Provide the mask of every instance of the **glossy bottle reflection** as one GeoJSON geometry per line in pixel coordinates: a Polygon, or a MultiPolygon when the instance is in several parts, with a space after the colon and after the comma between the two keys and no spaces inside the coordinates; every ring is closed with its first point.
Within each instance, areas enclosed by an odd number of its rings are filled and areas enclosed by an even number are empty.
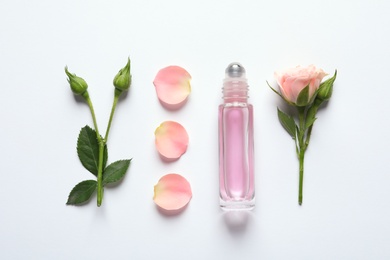
{"type": "Polygon", "coordinates": [[[226,70],[226,76],[223,87],[223,96],[224,102],[219,107],[219,146],[220,190],[220,206],[224,209],[228,210],[243,209],[252,209],[254,205],[255,192],[254,191],[254,173],[253,150],[253,109],[252,105],[248,103],[248,87],[245,75],[245,69],[238,63],[231,63],[226,70]]]}

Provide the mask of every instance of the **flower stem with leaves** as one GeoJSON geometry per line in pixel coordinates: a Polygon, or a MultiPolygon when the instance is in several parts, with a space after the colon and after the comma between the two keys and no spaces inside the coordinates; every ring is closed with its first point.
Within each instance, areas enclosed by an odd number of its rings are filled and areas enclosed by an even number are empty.
{"type": "Polygon", "coordinates": [[[104,186],[108,184],[120,181],[124,176],[130,164],[131,159],[117,161],[111,164],[106,167],[108,155],[107,144],[109,132],[117,103],[121,94],[129,89],[131,83],[130,64],[129,58],[126,66],[120,70],[114,79],[113,84],[115,88],[114,99],[109,120],[107,127],[106,134],[104,138],[100,135],[92,102],[88,92],[88,86],[85,80],[69,72],[67,66],[65,69],[70,86],[74,94],[82,96],[88,105],[91,113],[95,130],[87,126],[83,127],[80,132],[77,143],[77,150],[78,156],[83,166],[89,171],[96,176],[97,180],[90,180],[82,181],[73,188],[69,195],[67,205],[80,205],[86,203],[91,197],[93,193],[97,190],[97,207],[101,206],[103,199],[104,186]]]}
{"type": "MultiPolygon", "coordinates": [[[[308,85],[299,91],[296,100],[292,100],[287,97],[289,93],[284,94],[289,91],[295,91],[292,88],[297,86],[288,86],[280,93],[274,89],[268,84],[271,89],[290,105],[296,108],[298,116],[297,123],[294,117],[285,113],[278,108],[278,118],[282,125],[292,138],[294,140],[296,148],[296,152],[299,162],[299,180],[298,203],[302,206],[303,198],[304,161],[305,157],[305,153],[309,145],[313,126],[316,119],[316,114],[319,108],[324,102],[329,100],[332,94],[333,88],[333,84],[337,75],[337,71],[335,71],[334,76],[320,84],[316,90],[312,95],[309,95],[309,90],[310,86],[308,85]]],[[[289,82],[294,82],[295,78],[288,78],[289,82]]],[[[281,89],[284,86],[280,85],[281,89]]],[[[311,82],[312,79],[308,78],[311,82]]]]}

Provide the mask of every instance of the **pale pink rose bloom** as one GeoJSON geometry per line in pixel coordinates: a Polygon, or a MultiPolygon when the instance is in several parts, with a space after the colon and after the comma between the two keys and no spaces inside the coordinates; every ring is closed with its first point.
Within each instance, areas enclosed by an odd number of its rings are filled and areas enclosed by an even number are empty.
{"type": "Polygon", "coordinates": [[[313,65],[309,65],[307,68],[299,66],[280,72],[275,72],[275,77],[277,81],[281,91],[282,96],[287,100],[295,104],[299,95],[299,94],[305,87],[309,85],[309,99],[311,98],[319,87],[323,78],[327,75],[322,69],[317,68],[313,65]]]}
{"type": "Polygon", "coordinates": [[[191,187],[188,181],[183,177],[181,175],[172,173],[173,174],[168,174],[162,177],[154,187],[154,195],[153,199],[156,204],[161,208],[165,210],[178,210],[182,208],[188,204],[192,197],[191,187]]]}

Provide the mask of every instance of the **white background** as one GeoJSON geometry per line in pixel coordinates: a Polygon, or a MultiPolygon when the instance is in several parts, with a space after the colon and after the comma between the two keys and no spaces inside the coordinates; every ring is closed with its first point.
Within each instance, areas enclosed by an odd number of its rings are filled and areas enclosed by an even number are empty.
{"type": "Polygon", "coordinates": [[[216,1],[205,0],[189,1],[170,0],[160,1],[135,0],[87,1],[3,0],[0,4],[0,132],[1,139],[0,228],[0,259],[390,259],[390,210],[389,135],[390,89],[388,83],[390,52],[390,2],[385,0],[327,1],[312,0],[216,1]],[[251,88],[250,93],[255,115],[256,182],[257,202],[254,212],[246,215],[226,215],[220,211],[218,201],[217,107],[221,100],[220,89],[225,67],[232,61],[239,61],[245,66],[251,88]],[[96,197],[86,205],[79,207],[65,205],[69,191],[80,181],[94,178],[81,166],[76,151],[76,140],[81,127],[92,124],[88,107],[71,93],[64,71],[64,65],[87,81],[101,131],[106,127],[113,96],[112,80],[119,69],[125,65],[128,55],[132,61],[133,83],[129,92],[118,104],[109,139],[109,162],[132,157],[133,161],[125,178],[119,186],[106,190],[102,207],[96,208],[96,197]],[[306,157],[303,206],[298,207],[298,165],[293,142],[277,120],[276,106],[285,107],[281,99],[266,86],[267,79],[275,87],[274,71],[300,65],[314,64],[331,74],[337,69],[339,74],[334,86],[334,95],[325,108],[320,110],[306,157]],[[192,74],[192,92],[186,105],[176,112],[165,110],[158,102],[152,82],[158,70],[169,65],[180,65],[192,74]],[[171,172],[180,173],[190,181],[193,191],[193,199],[181,215],[167,216],[159,212],[153,202],[153,187],[161,176],[171,172]],[[185,125],[190,137],[188,152],[179,160],[172,163],[162,163],[154,147],[154,130],[164,120],[175,120],[185,125]]]}

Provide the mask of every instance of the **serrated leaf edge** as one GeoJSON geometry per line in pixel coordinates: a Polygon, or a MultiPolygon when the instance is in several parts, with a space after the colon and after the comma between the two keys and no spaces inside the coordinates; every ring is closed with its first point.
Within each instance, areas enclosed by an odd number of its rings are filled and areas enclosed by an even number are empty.
{"type": "Polygon", "coordinates": [[[95,180],[86,180],[82,181],[75,185],[72,189],[68,196],[68,199],[66,205],[79,205],[89,201],[92,196],[94,192],[97,188],[97,181],[95,180]],[[93,191],[91,193],[89,197],[85,200],[81,202],[77,203],[69,203],[70,198],[72,193],[77,187],[86,182],[91,182],[91,181],[95,183],[96,184],[93,191]]]}
{"type": "Polygon", "coordinates": [[[118,160],[108,165],[104,170],[102,179],[102,183],[103,185],[116,183],[117,182],[124,178],[124,177],[126,174],[132,160],[132,158],[130,159],[126,159],[118,160]],[[123,175],[118,179],[112,180],[114,181],[106,182],[105,179],[105,173],[107,168],[114,164],[118,163],[120,162],[127,162],[126,170],[125,171],[123,175]]]}
{"type": "MultiPolygon", "coordinates": [[[[97,176],[98,168],[98,164],[96,164],[96,172],[94,172],[87,168],[86,167],[83,162],[80,156],[80,149],[79,144],[80,136],[83,130],[86,129],[90,130],[95,133],[95,137],[96,135],[96,131],[89,126],[87,125],[83,127],[82,127],[79,133],[77,141],[77,151],[78,157],[81,163],[85,169],[86,169],[94,175],[97,176]]],[[[98,162],[98,158],[95,158],[95,157],[94,153],[92,153],[94,157],[94,161],[97,162],[98,162]]]]}

